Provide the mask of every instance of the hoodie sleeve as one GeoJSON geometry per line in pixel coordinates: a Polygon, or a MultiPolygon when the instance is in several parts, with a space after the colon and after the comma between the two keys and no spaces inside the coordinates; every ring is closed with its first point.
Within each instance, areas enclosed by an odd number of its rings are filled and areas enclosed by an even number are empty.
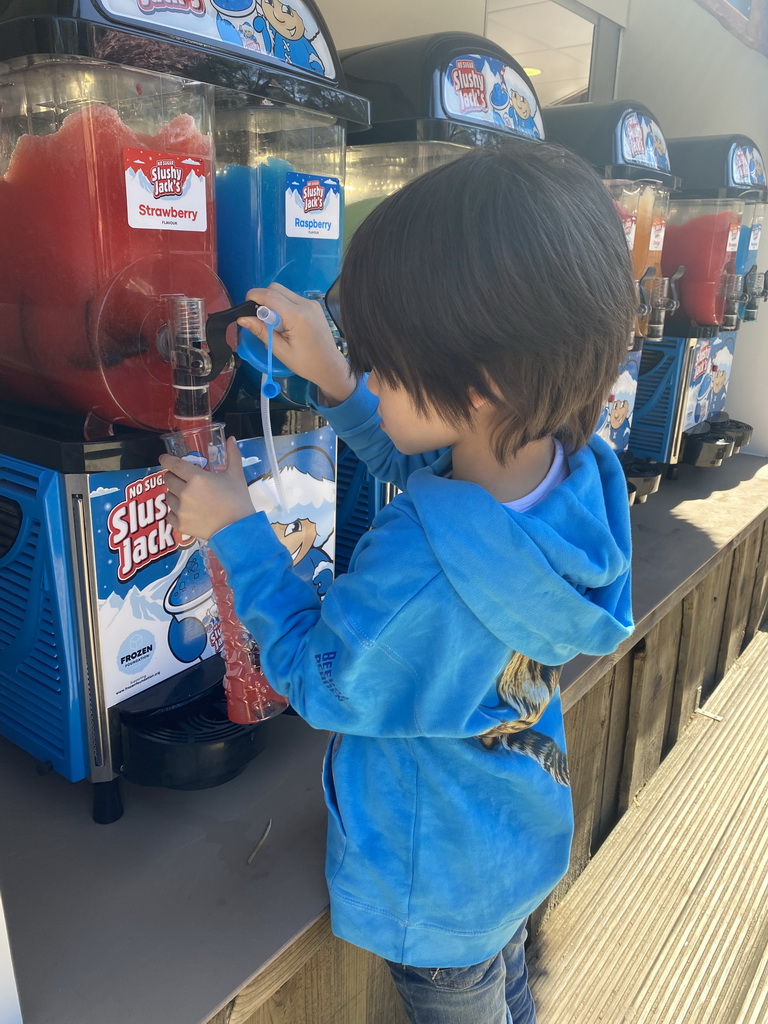
{"type": "Polygon", "coordinates": [[[273,688],[287,697],[297,712],[314,728],[372,736],[476,735],[496,724],[480,708],[486,691],[476,692],[456,665],[456,686],[452,686],[436,662],[451,656],[456,630],[448,615],[439,637],[435,635],[434,601],[430,589],[440,570],[426,559],[395,586],[391,566],[406,540],[407,520],[376,531],[358,561],[364,568],[344,575],[332,584],[322,603],[313,588],[299,578],[284,547],[278,542],[264,513],[256,513],[216,533],[209,544],[224,567],[234,593],[236,613],[260,645],[263,670],[273,688]],[[415,661],[408,656],[416,649],[421,653],[415,661]],[[427,658],[431,672],[419,661],[427,658]]]}
{"type": "Polygon", "coordinates": [[[378,398],[370,392],[365,383],[365,378],[360,378],[354,392],[345,402],[333,407],[322,406],[317,400],[317,390],[313,387],[310,392],[314,409],[327,420],[337,434],[365,464],[376,479],[394,484],[402,491],[410,475],[417,470],[431,465],[441,457],[447,448],[409,456],[398,451],[390,439],[380,426],[381,418],[378,412],[378,398]]]}

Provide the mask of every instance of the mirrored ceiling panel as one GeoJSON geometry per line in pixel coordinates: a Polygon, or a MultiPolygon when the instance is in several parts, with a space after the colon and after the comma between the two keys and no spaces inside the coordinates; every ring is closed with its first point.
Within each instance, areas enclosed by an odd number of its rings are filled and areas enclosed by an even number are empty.
{"type": "Polygon", "coordinates": [[[542,106],[584,100],[588,89],[594,29],[593,23],[553,0],[486,0],[486,36],[500,45],[522,64],[532,79],[542,106]]]}

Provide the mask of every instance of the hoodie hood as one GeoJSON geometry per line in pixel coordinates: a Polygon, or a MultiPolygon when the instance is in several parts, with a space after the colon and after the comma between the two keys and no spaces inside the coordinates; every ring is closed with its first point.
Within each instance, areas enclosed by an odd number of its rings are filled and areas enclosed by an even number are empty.
{"type": "Polygon", "coordinates": [[[568,459],[569,477],[525,513],[507,508],[475,484],[442,477],[450,466],[450,454],[409,477],[408,490],[417,517],[438,562],[463,603],[507,646],[545,665],[559,665],[581,653],[600,656],[611,652],[632,633],[630,567],[631,543],[626,483],[618,459],[607,443],[595,435],[586,446],[568,459]],[[482,533],[482,543],[473,548],[465,529],[457,530],[463,508],[471,509],[472,531],[482,533]]]}

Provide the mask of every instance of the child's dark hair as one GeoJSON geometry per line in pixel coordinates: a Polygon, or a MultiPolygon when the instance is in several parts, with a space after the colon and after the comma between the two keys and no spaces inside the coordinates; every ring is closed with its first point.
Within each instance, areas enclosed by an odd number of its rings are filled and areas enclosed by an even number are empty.
{"type": "Polygon", "coordinates": [[[500,410],[493,442],[495,455],[503,463],[526,444],[555,433],[569,453],[583,446],[594,430],[602,406],[625,358],[638,303],[625,236],[613,202],[597,174],[574,154],[550,144],[516,140],[497,149],[479,149],[423,175],[383,201],[358,228],[346,253],[340,285],[341,316],[352,369],[359,373],[371,366],[387,385],[404,388],[422,411],[430,404],[446,419],[457,423],[469,419],[475,393],[500,410]]]}

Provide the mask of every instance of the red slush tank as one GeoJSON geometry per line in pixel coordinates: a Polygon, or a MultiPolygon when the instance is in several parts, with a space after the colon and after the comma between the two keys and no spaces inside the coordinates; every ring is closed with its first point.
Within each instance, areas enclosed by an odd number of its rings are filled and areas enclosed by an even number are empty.
{"type": "MultiPolygon", "coordinates": [[[[183,293],[203,298],[210,313],[229,306],[229,298],[216,273],[210,88],[111,65],[61,61],[6,72],[0,128],[0,154],[10,154],[6,166],[0,161],[0,222],[4,227],[0,243],[0,385],[9,397],[41,407],[68,411],[111,423],[161,430],[175,426],[163,294],[183,293]]],[[[232,372],[227,370],[210,387],[213,408],[225,395],[232,372]]]]}
{"type": "Polygon", "coordinates": [[[718,325],[724,322],[728,277],[735,272],[735,257],[738,245],[743,203],[737,200],[673,199],[670,204],[668,221],[662,257],[663,276],[671,276],[680,264],[686,268],[678,283],[680,306],[679,314],[699,325],[718,325]]]}

